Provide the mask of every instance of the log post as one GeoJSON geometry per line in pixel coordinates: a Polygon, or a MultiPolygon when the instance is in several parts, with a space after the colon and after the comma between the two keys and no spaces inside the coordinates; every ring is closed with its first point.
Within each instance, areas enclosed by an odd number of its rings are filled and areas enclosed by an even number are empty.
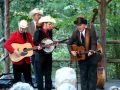
{"type": "MultiPolygon", "coordinates": [[[[4,18],[5,16],[4,25],[5,25],[4,28],[5,26],[4,30],[4,34],[6,39],[8,39],[10,35],[10,31],[9,22],[9,5],[10,1],[8,0],[4,0],[4,18]]],[[[9,58],[6,58],[5,63],[5,73],[9,73],[10,71],[10,62],[9,58]]],[[[7,52],[5,52],[5,55],[7,55],[7,52]]]]}

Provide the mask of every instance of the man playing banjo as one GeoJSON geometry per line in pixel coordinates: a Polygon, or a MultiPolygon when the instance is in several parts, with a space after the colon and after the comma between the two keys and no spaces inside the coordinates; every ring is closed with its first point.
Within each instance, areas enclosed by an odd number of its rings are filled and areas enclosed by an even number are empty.
{"type": "MultiPolygon", "coordinates": [[[[38,49],[35,53],[35,65],[36,63],[35,67],[36,77],[38,90],[42,90],[44,89],[43,84],[43,76],[45,76],[45,90],[51,90],[52,86],[51,74],[52,70],[52,53],[47,53],[43,50],[45,50],[44,47],[43,48],[41,44],[39,50],[38,49]]],[[[43,41],[45,38],[49,38],[48,40],[49,42],[51,38],[52,40],[52,32],[51,28],[53,24],[54,23],[56,22],[55,19],[50,16],[45,16],[43,17],[39,20],[39,22],[40,26],[38,27],[37,25],[38,30],[36,30],[36,32],[34,34],[33,38],[34,44],[38,46],[41,42],[45,42],[43,41]]],[[[53,46],[49,47],[52,48],[53,48],[53,46]]]]}

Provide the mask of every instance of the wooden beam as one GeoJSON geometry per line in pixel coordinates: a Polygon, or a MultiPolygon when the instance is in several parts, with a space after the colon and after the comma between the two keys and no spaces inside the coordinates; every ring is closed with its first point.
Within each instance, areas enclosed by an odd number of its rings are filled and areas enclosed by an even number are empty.
{"type": "Polygon", "coordinates": [[[105,43],[110,44],[120,44],[120,40],[107,40],[107,42],[105,43]]]}
{"type": "Polygon", "coordinates": [[[115,58],[109,59],[108,57],[107,63],[120,63],[120,59],[113,59],[115,58]]]}
{"type": "Polygon", "coordinates": [[[0,43],[2,43],[6,40],[5,39],[4,37],[0,39],[0,43]]]}
{"type": "MultiPolygon", "coordinates": [[[[9,8],[10,2],[10,0],[3,0],[5,1],[4,6],[4,14],[5,18],[4,23],[5,26],[4,35],[7,35],[4,37],[9,38],[10,34],[10,29],[9,25],[11,24],[9,24],[10,16],[9,12],[10,6],[9,8]]],[[[9,58],[6,58],[5,63],[5,73],[9,73],[10,71],[10,62],[9,58]]],[[[5,56],[8,55],[7,50],[5,53],[5,56]]]]}
{"type": "Polygon", "coordinates": [[[7,55],[1,58],[0,57],[0,62],[6,59],[9,55],[7,53],[7,55]]]}

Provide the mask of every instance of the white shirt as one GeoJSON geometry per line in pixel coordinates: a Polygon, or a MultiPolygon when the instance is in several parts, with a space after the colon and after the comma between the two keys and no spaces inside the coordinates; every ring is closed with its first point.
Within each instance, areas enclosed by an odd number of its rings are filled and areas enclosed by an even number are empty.
{"type": "Polygon", "coordinates": [[[82,44],[82,42],[81,33],[82,33],[85,38],[85,29],[81,32],[80,31],[80,40],[82,44]]]}
{"type": "Polygon", "coordinates": [[[36,21],[34,19],[33,22],[35,26],[35,31],[36,29],[36,21]]]}

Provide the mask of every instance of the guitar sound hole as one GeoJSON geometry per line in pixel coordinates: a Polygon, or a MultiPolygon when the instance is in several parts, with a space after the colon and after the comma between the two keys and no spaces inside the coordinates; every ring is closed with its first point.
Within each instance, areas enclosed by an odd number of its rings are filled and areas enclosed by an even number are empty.
{"type": "Polygon", "coordinates": [[[25,48],[24,47],[23,52],[27,52],[27,48],[25,48]]]}
{"type": "Polygon", "coordinates": [[[22,53],[21,51],[21,56],[25,56],[28,52],[27,53],[27,48],[24,48],[22,53]]]}

